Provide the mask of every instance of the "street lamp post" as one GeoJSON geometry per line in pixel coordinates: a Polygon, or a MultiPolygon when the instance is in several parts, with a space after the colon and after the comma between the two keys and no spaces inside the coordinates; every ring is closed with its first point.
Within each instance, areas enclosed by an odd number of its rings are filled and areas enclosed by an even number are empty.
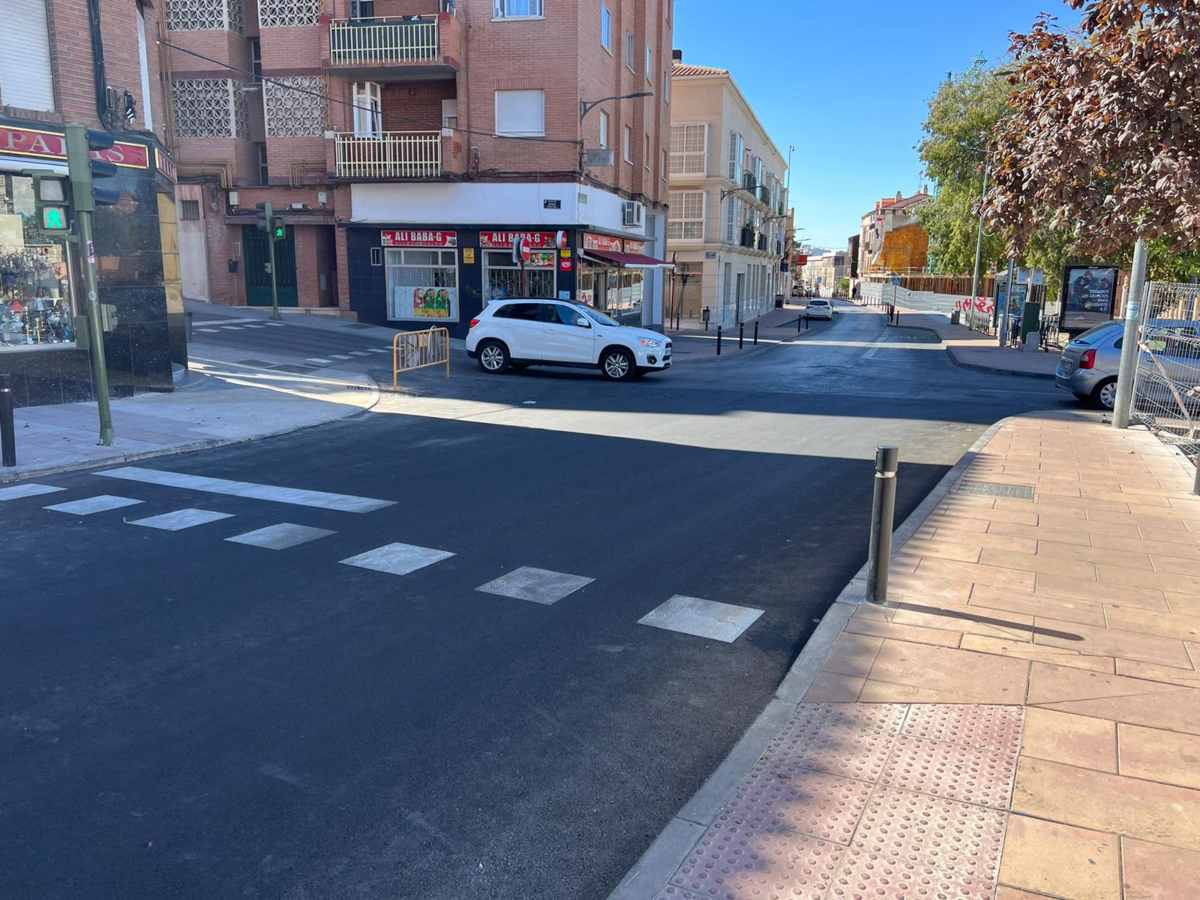
{"type": "Polygon", "coordinates": [[[630,99],[636,99],[653,96],[653,92],[647,91],[641,91],[623,95],[616,95],[599,99],[594,101],[580,100],[580,121],[582,122],[590,111],[601,104],[611,101],[616,101],[630,99]]]}

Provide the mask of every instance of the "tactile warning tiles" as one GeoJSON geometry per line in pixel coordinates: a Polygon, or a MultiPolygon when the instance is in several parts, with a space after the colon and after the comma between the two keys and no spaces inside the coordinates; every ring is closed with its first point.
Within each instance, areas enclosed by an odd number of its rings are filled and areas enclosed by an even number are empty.
{"type": "Polygon", "coordinates": [[[970,747],[959,744],[919,740],[902,734],[896,740],[889,760],[879,781],[895,787],[959,801],[1006,810],[1011,796],[1020,747],[1010,747],[1001,749],[970,747]]]}
{"type": "Polygon", "coordinates": [[[917,900],[989,900],[993,897],[994,887],[990,880],[981,880],[943,871],[912,858],[894,858],[850,849],[844,856],[828,896],[832,898],[911,898],[917,900]]]}
{"type": "Polygon", "coordinates": [[[893,741],[905,719],[908,707],[902,704],[832,704],[802,704],[789,726],[771,741],[764,755],[764,763],[785,771],[813,769],[848,778],[871,782],[877,781],[885,767],[893,741]]]}
{"type": "Polygon", "coordinates": [[[786,897],[790,900],[817,900],[826,896],[845,848],[809,837],[766,832],[717,822],[711,826],[679,868],[671,883],[701,896],[718,900],[745,900],[749,898],[786,897]]]}
{"type": "Polygon", "coordinates": [[[793,775],[783,775],[775,765],[761,764],[753,769],[738,787],[735,796],[718,816],[717,821],[724,824],[786,834],[801,834],[848,846],[866,806],[871,788],[869,783],[841,778],[810,770],[802,770],[793,775]]]}
{"type": "Polygon", "coordinates": [[[1022,734],[1024,713],[1023,707],[991,705],[949,705],[913,704],[902,729],[902,734],[922,740],[961,744],[969,747],[1008,749],[1019,752],[1022,734]]]}
{"type": "Polygon", "coordinates": [[[890,788],[879,788],[870,801],[857,830],[851,847],[878,860],[896,862],[904,859],[920,862],[945,872],[958,873],[966,878],[992,884],[997,875],[1003,843],[1006,820],[1006,812],[890,788]]]}

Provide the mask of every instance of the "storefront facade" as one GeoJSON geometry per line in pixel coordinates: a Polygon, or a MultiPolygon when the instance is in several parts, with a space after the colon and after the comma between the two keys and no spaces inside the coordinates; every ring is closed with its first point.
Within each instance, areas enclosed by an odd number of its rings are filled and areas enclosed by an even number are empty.
{"type": "MultiPolygon", "coordinates": [[[[83,342],[85,306],[78,247],[66,232],[42,230],[35,203],[35,178],[67,179],[64,135],[60,126],[0,118],[0,373],[9,374],[17,405],[35,405],[93,398],[89,351],[83,342]]],[[[96,208],[95,239],[100,302],[109,308],[105,347],[113,395],[126,396],[140,390],[169,390],[172,386],[172,362],[187,363],[183,310],[178,284],[172,161],[151,137],[122,135],[102,156],[117,167],[118,176],[105,182],[123,193],[120,204],[96,208]]]]}

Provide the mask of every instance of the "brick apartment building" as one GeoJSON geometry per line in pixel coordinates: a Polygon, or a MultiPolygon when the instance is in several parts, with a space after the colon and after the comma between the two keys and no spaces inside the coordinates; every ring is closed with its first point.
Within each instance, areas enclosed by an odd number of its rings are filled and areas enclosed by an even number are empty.
{"type": "Polygon", "coordinates": [[[34,204],[34,178],[65,179],[67,172],[63,123],[79,123],[112,133],[117,143],[103,156],[118,165],[119,176],[109,180],[124,193],[118,206],[98,207],[94,223],[100,299],[116,312],[104,341],[113,393],[128,394],[140,389],[171,389],[173,364],[187,361],[175,239],[174,166],[164,140],[168,128],[157,46],[161,6],[130,0],[7,0],[0,32],[0,373],[10,375],[18,405],[61,402],[92,397],[90,363],[79,315],[85,312],[78,249],[60,232],[43,231],[34,204]]]}
{"type": "Polygon", "coordinates": [[[234,305],[270,303],[265,236],[253,226],[257,204],[267,201],[283,212],[288,236],[277,253],[280,303],[405,328],[445,323],[458,336],[489,299],[520,294],[585,300],[630,322],[661,324],[673,0],[163,0],[179,170],[180,240],[185,296],[234,305]],[[513,263],[513,238],[523,237],[527,259],[513,263]],[[649,96],[603,102],[589,109],[582,104],[643,92],[649,96]]]}
{"type": "Polygon", "coordinates": [[[794,223],[786,192],[787,164],[731,75],[726,69],[685,63],[680,52],[673,68],[669,186],[669,253],[677,261],[676,298],[681,318],[698,319],[706,308],[712,324],[729,326],[752,318],[772,307],[777,294],[790,294],[791,276],[787,271],[794,223]]]}

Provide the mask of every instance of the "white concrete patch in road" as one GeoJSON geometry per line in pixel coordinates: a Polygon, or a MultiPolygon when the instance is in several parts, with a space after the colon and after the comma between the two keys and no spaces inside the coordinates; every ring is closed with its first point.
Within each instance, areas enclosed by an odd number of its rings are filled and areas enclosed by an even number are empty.
{"type": "Polygon", "coordinates": [[[90,515],[111,510],[139,504],[144,501],[111,495],[100,495],[95,497],[44,507],[48,510],[75,515],[90,515]]]}
{"type": "Polygon", "coordinates": [[[320,365],[327,365],[331,363],[331,359],[319,358],[306,358],[306,361],[312,363],[320,365]]]}
{"type": "Polygon", "coordinates": [[[544,605],[552,605],[593,582],[593,578],[556,572],[532,567],[521,567],[511,572],[477,588],[479,592],[528,601],[544,605]]]}
{"type": "Polygon", "coordinates": [[[350,355],[335,354],[331,354],[331,358],[337,360],[345,361],[353,359],[350,355]]]}
{"type": "Polygon", "coordinates": [[[380,348],[370,348],[371,352],[380,353],[391,353],[393,348],[387,347],[382,347],[380,348]]]}
{"type": "Polygon", "coordinates": [[[279,523],[229,538],[225,541],[274,550],[282,550],[301,545],[334,534],[334,531],[290,523],[279,523]]]}
{"type": "Polygon", "coordinates": [[[349,355],[354,356],[366,356],[370,355],[368,351],[358,350],[360,351],[349,351],[349,355]]]}
{"type": "Polygon", "coordinates": [[[452,552],[393,542],[347,559],[341,560],[343,564],[395,575],[405,575],[454,556],[452,552]]]}
{"type": "Polygon", "coordinates": [[[194,331],[195,333],[211,335],[219,333],[219,329],[211,328],[195,328],[194,331]]]}
{"type": "Polygon", "coordinates": [[[264,325],[272,327],[284,327],[285,323],[279,322],[265,322],[264,325]]]}
{"type": "Polygon", "coordinates": [[[151,469],[133,466],[98,472],[100,476],[216,494],[241,497],[344,512],[367,513],[394,505],[394,501],[244,482],[151,469]]]}
{"type": "Polygon", "coordinates": [[[238,326],[229,325],[225,326],[222,326],[222,330],[243,330],[244,326],[238,326]]]}
{"type": "Polygon", "coordinates": [[[34,483],[26,483],[0,489],[0,502],[60,492],[65,489],[49,485],[34,483]]]}
{"type": "Polygon", "coordinates": [[[265,326],[261,324],[249,324],[244,326],[245,328],[250,329],[259,329],[265,326]]]}
{"type": "Polygon", "coordinates": [[[676,595],[639,620],[639,624],[729,643],[733,642],[763,614],[762,610],[680,595],[676,595]]]}
{"type": "Polygon", "coordinates": [[[178,531],[233,517],[232,514],[223,513],[193,508],[187,508],[142,519],[130,521],[129,524],[169,531],[178,531]]]}

